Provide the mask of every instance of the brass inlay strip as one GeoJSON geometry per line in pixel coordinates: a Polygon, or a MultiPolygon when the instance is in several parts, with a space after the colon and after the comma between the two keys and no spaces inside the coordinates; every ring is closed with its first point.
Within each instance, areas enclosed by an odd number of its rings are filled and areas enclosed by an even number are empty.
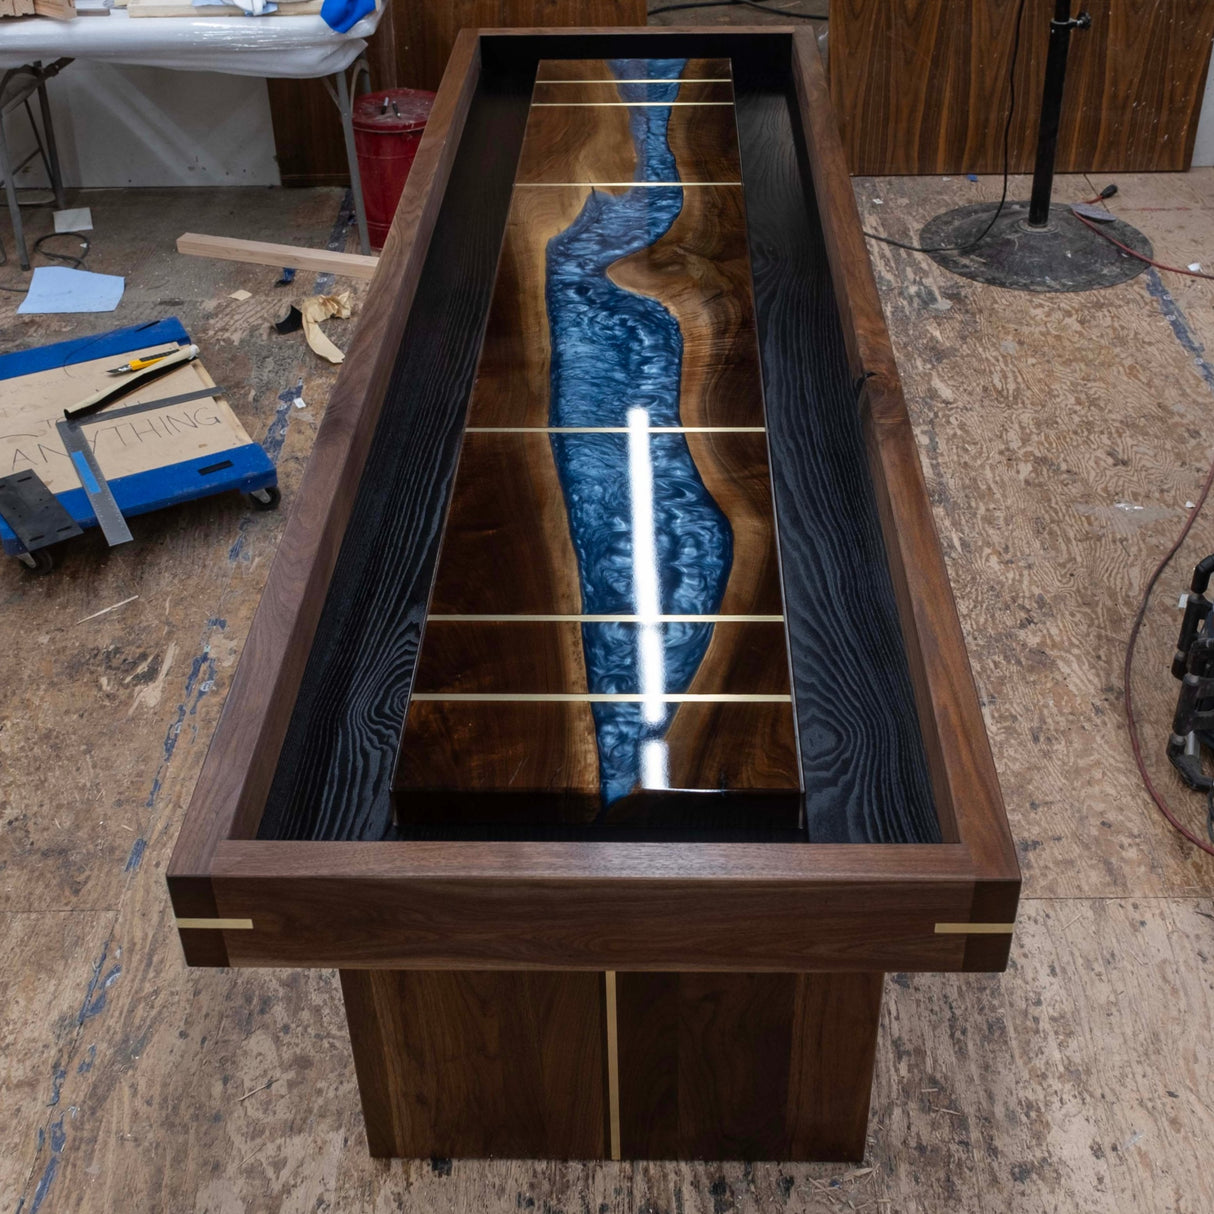
{"type": "Polygon", "coordinates": [[[254,926],[252,919],[236,918],[194,918],[186,917],[176,919],[175,924],[178,929],[203,930],[253,930],[254,926]]]}
{"type": "Polygon", "coordinates": [[[618,1022],[615,971],[606,971],[605,978],[606,1024],[610,1155],[611,1159],[617,1161],[621,1159],[620,1128],[618,1037],[618,1022]]]}
{"type": "MultiPolygon", "coordinates": [[[[561,427],[525,426],[507,427],[480,427],[468,426],[465,433],[501,433],[505,434],[528,433],[569,434],[594,433],[625,434],[632,433],[633,429],[626,426],[583,426],[561,427]]],[[[765,427],[759,426],[649,426],[643,432],[654,433],[765,433],[765,427]]]]}
{"type": "Polygon", "coordinates": [[[748,622],[783,623],[784,617],[778,614],[726,615],[705,615],[675,614],[652,617],[628,614],[448,614],[434,613],[427,617],[429,621],[456,622],[533,622],[538,623],[561,622],[590,623],[739,623],[748,622]]]}
{"type": "Polygon", "coordinates": [[[1015,923],[945,923],[937,922],[935,926],[935,934],[1010,934],[1014,932],[1015,923]]]}
{"type": "Polygon", "coordinates": [[[552,188],[556,187],[629,188],[633,187],[662,188],[694,186],[709,186],[713,187],[742,186],[742,181],[702,181],[694,180],[665,182],[641,181],[594,182],[589,181],[575,182],[546,182],[514,181],[514,188],[552,188]]]}
{"type": "Polygon", "coordinates": [[[416,701],[490,702],[515,703],[519,702],[604,703],[645,703],[651,701],[666,703],[791,703],[791,694],[741,694],[665,693],[657,694],[627,693],[526,693],[519,692],[485,693],[415,692],[411,698],[416,701]]]}
{"type": "Polygon", "coordinates": [[[629,108],[652,107],[721,106],[734,106],[734,101],[620,101],[598,102],[533,102],[531,108],[578,107],[625,107],[629,108]]]}

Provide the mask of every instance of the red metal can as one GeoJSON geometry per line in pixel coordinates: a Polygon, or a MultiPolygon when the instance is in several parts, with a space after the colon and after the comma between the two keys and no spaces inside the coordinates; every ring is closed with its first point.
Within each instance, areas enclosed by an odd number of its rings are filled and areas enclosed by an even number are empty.
{"type": "Polygon", "coordinates": [[[382,248],[433,105],[435,94],[424,90],[398,88],[364,95],[354,101],[352,122],[371,245],[377,249],[382,248]]]}

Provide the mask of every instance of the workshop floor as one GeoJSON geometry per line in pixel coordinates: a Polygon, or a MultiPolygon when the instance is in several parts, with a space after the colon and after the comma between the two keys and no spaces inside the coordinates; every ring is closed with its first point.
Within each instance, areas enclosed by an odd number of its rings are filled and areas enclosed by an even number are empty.
{"type": "MultiPolygon", "coordinates": [[[[280,514],[253,514],[234,493],[131,522],[135,543],[108,551],[95,531],[65,546],[59,570],[39,580],[0,560],[0,1211],[531,1211],[724,1213],[728,1211],[1203,1212],[1214,1208],[1212,1067],[1214,862],[1179,842],[1151,807],[1132,767],[1120,701],[1125,640],[1144,579],[1179,528],[1214,448],[1214,376],[1200,355],[1214,339],[1214,283],[1151,272],[1115,290],[1072,296],[1017,295],[951,278],[927,259],[874,244],[873,255],[1027,884],[1010,969],[1002,976],[892,975],[887,984],[867,1161],[857,1168],[756,1163],[373,1162],[367,1156],[336,974],[323,972],[185,970],[162,876],[336,373],[268,324],[314,286],[313,274],[278,289],[275,270],[179,257],[172,240],[185,229],[325,245],[339,207],[334,190],[85,193],[96,222],[88,268],[127,275],[127,295],[113,316],[16,317],[17,294],[0,292],[0,351],[177,314],[248,429],[276,457],[285,500],[280,514]]],[[[1114,209],[1147,231],[1163,260],[1186,265],[1214,248],[1214,171],[1120,178],[1114,209]]],[[[1214,545],[1213,507],[1162,583],[1144,634],[1135,682],[1153,770],[1166,773],[1161,750],[1175,695],[1167,668],[1187,569],[1214,545]]],[[[997,181],[929,178],[856,181],[864,222],[905,239],[938,210],[997,194],[997,181]]],[[[1164,778],[1173,800],[1200,830],[1205,807],[1164,778]]],[[[1062,178],[1060,199],[1094,193],[1083,178],[1062,178]]],[[[0,287],[24,283],[13,262],[0,268],[0,287]]],[[[353,321],[328,326],[342,346],[353,321]]]]}

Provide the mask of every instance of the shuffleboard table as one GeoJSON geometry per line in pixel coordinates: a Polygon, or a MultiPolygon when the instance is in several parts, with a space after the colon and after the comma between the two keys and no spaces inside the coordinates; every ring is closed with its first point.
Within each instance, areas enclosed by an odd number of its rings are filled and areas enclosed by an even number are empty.
{"type": "Polygon", "coordinates": [[[339,968],[370,1148],[375,1155],[861,1159],[885,971],[1002,970],[1008,957],[1020,879],[976,694],[816,48],[808,33],[769,28],[464,32],[458,40],[186,817],[167,878],[186,957],[190,964],[339,968]]]}

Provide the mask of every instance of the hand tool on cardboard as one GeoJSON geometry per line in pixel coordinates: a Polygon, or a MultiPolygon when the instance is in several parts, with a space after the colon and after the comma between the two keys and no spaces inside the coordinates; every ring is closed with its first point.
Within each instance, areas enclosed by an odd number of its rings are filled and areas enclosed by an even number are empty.
{"type": "Polygon", "coordinates": [[[158,359],[154,364],[141,371],[134,371],[115,385],[100,389],[72,408],[64,410],[64,417],[69,421],[74,421],[98,411],[108,404],[129,394],[170,372],[175,368],[195,358],[200,351],[196,345],[182,346],[175,352],[158,359]]]}
{"type": "Polygon", "coordinates": [[[133,358],[122,365],[108,370],[108,375],[119,375],[142,370],[177,352],[181,347],[176,346],[156,354],[133,358]]]}

